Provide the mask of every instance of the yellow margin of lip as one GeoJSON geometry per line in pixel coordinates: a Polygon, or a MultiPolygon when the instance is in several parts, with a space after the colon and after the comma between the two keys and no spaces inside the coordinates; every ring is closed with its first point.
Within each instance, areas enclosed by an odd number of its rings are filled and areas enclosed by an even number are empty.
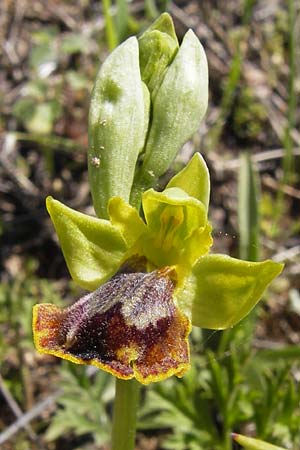
{"type": "MultiPolygon", "coordinates": [[[[86,360],[67,354],[60,350],[46,349],[40,345],[40,337],[47,336],[47,331],[41,332],[36,331],[36,327],[38,318],[38,309],[40,305],[44,306],[49,305],[54,306],[51,304],[44,303],[34,305],[33,310],[33,326],[32,324],[33,331],[34,345],[39,353],[52,355],[72,362],[76,364],[88,365],[92,365],[111,374],[119,379],[128,380],[134,378],[142,384],[147,385],[152,382],[158,382],[175,375],[180,379],[190,367],[190,362],[181,364],[176,368],[171,368],[166,372],[162,374],[152,375],[151,374],[146,377],[142,377],[136,368],[133,361],[132,368],[134,373],[129,375],[123,375],[110,367],[102,363],[95,359],[86,360]]],[[[188,360],[190,360],[190,352],[188,340],[188,336],[191,330],[191,324],[188,319],[189,325],[188,332],[185,339],[188,349],[188,360]]]]}

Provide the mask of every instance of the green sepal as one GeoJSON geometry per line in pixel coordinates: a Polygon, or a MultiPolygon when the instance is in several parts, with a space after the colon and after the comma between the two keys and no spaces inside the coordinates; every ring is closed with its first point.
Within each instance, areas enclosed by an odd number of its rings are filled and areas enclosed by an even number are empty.
{"type": "Polygon", "coordinates": [[[210,178],[208,169],[206,164],[203,158],[200,153],[195,153],[194,155],[187,165],[177,174],[171,179],[167,185],[167,188],[175,187],[179,188],[183,190],[189,195],[201,201],[205,206],[207,211],[208,209],[210,194],[210,178]]]}
{"type": "Polygon", "coordinates": [[[128,245],[117,227],[113,226],[109,221],[92,217],[76,211],[64,205],[51,197],[47,197],[46,205],[58,236],[65,260],[73,280],[81,287],[90,290],[94,290],[113,275],[118,269],[125,256],[128,249],[128,245]]]}
{"type": "Polygon", "coordinates": [[[150,103],[150,96],[145,94],[145,89],[140,76],[138,43],[136,38],[132,37],[116,48],[105,61],[101,67],[96,79],[91,100],[89,119],[89,142],[88,161],[89,177],[94,207],[97,215],[102,218],[108,218],[107,207],[109,199],[116,196],[122,197],[128,203],[138,155],[143,149],[148,128],[149,106],[145,102],[150,103]]]}
{"type": "Polygon", "coordinates": [[[241,445],[247,450],[285,450],[284,448],[273,445],[261,440],[256,439],[247,437],[239,434],[233,433],[232,436],[235,441],[241,445]]]}
{"type": "Polygon", "coordinates": [[[161,266],[179,263],[180,255],[184,253],[186,243],[196,230],[204,230],[207,222],[206,211],[204,205],[196,199],[189,196],[182,190],[178,188],[170,188],[158,193],[152,189],[144,192],[142,201],[145,218],[149,232],[149,240],[143,238],[143,250],[146,257],[156,265],[161,266]]]}
{"type": "Polygon", "coordinates": [[[190,316],[192,316],[192,324],[203,328],[216,329],[225,329],[234,325],[247,315],[260,299],[265,289],[274,278],[281,273],[284,265],[268,260],[261,262],[251,262],[235,259],[225,255],[214,254],[201,257],[192,269],[192,273],[185,283],[183,289],[178,291],[177,298],[179,305],[190,316]]]}
{"type": "Polygon", "coordinates": [[[146,145],[144,159],[142,167],[137,174],[137,183],[142,186],[149,187],[155,179],[166,172],[180,148],[198,128],[207,108],[208,96],[208,72],[206,56],[202,46],[193,31],[189,30],[184,37],[183,41],[172,63],[168,68],[163,80],[153,102],[153,118],[146,145]]]}
{"type": "Polygon", "coordinates": [[[136,209],[128,204],[122,199],[118,197],[113,197],[109,202],[108,207],[109,215],[111,223],[114,227],[118,228],[126,243],[129,248],[133,246],[140,237],[142,235],[147,232],[146,225],[140,217],[136,209]]]}

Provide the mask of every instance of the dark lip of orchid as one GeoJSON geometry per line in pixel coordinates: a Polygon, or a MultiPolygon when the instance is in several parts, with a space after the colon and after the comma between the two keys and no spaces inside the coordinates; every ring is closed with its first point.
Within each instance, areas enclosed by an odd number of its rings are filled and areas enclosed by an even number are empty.
{"type": "Polygon", "coordinates": [[[188,337],[191,327],[189,319],[178,309],[173,300],[173,294],[176,282],[174,268],[167,267],[149,272],[132,272],[132,267],[144,267],[145,260],[134,258],[124,264],[121,270],[110,280],[95,291],[84,296],[71,306],[62,310],[53,305],[47,304],[37,305],[34,310],[34,322],[35,344],[41,352],[51,354],[81,364],[91,364],[105,370],[122,379],[129,379],[134,377],[143,384],[164,379],[172,375],[182,376],[189,367],[189,354],[188,337]]]}

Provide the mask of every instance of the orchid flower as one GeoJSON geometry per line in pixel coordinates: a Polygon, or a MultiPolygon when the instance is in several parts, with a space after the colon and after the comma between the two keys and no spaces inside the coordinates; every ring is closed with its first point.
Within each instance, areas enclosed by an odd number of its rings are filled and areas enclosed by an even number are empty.
{"type": "Polygon", "coordinates": [[[81,364],[91,364],[116,376],[116,390],[112,429],[112,450],[133,450],[135,443],[136,415],[140,385],[162,380],[173,375],[182,377],[190,365],[189,334],[193,326],[211,329],[224,329],[233,326],[249,313],[262,296],[266,287],[281,271],[283,266],[273,261],[251,262],[238,260],[225,255],[210,253],[212,241],[208,212],[210,185],[208,169],[201,155],[197,152],[186,167],[173,177],[162,192],[155,191],[159,178],[166,173],[180,148],[198,128],[208,105],[208,67],[204,50],[193,30],[188,30],[179,46],[171,17],[164,12],[139,38],[131,37],[115,49],[103,63],[97,75],[91,99],[89,122],[88,170],[93,204],[97,217],[88,216],[72,209],[51,197],[47,198],[46,205],[57,233],[68,268],[74,281],[89,292],[70,306],[62,309],[52,304],[41,303],[33,308],[34,341],[38,351],[81,364]]]}
{"type": "Polygon", "coordinates": [[[214,329],[223,329],[234,326],[251,310],[261,297],[266,287],[282,270],[282,265],[270,260],[262,262],[247,262],[219,254],[208,254],[212,244],[211,229],[207,214],[210,191],[209,173],[203,159],[198,152],[183,170],[174,176],[162,192],[156,192],[152,188],[142,194],[143,219],[137,210],[119,197],[112,197],[108,203],[108,219],[91,217],[71,209],[51,197],[47,198],[47,207],[57,233],[67,265],[72,277],[79,286],[92,291],[68,308],[61,309],[51,304],[35,305],[33,326],[35,345],[40,352],[54,355],[81,364],[91,364],[122,379],[136,378],[142,384],[163,380],[172,375],[182,376],[190,366],[188,336],[193,326],[214,329]]]}

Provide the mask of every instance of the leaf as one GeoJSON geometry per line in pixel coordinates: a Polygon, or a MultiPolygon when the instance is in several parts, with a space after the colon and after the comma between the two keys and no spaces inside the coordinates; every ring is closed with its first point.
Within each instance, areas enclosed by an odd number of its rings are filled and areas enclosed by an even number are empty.
{"type": "Polygon", "coordinates": [[[273,445],[261,440],[259,440],[247,437],[239,434],[233,433],[232,436],[234,440],[248,450],[285,450],[284,448],[273,445]]]}
{"type": "Polygon", "coordinates": [[[108,221],[85,215],[66,206],[49,196],[46,202],[48,211],[50,215],[57,233],[68,268],[73,279],[78,285],[86,289],[94,290],[115,273],[126,253],[128,247],[119,230],[108,221]]]}
{"type": "Polygon", "coordinates": [[[241,155],[240,162],[241,163],[239,175],[238,192],[238,213],[240,242],[240,257],[252,261],[257,261],[259,258],[259,214],[258,207],[259,203],[258,194],[258,181],[252,165],[249,153],[245,153],[241,155]]]}
{"type": "Polygon", "coordinates": [[[90,46],[90,44],[87,38],[80,33],[69,33],[64,36],[61,42],[60,49],[60,51],[66,54],[71,55],[77,53],[87,53],[88,50],[90,46]]]}
{"type": "Polygon", "coordinates": [[[76,90],[87,89],[89,88],[89,81],[85,75],[76,71],[72,70],[70,70],[66,72],[66,79],[72,89],[76,90]]]}
{"type": "Polygon", "coordinates": [[[223,329],[231,327],[247,315],[259,300],[267,286],[275,277],[281,273],[284,265],[268,260],[257,263],[235,259],[225,255],[214,254],[201,257],[194,267],[192,275],[188,280],[183,290],[178,292],[177,297],[180,306],[187,312],[192,310],[192,319],[193,325],[204,328],[217,329],[223,329]]]}

